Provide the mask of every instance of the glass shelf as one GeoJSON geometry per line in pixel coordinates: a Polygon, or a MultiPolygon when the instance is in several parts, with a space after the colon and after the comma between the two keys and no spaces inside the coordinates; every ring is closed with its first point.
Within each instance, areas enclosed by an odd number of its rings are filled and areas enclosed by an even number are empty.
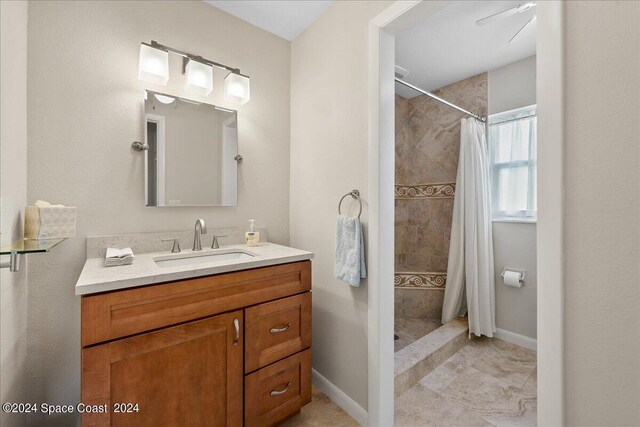
{"type": "Polygon", "coordinates": [[[0,255],[8,255],[15,251],[19,254],[42,253],[49,252],[54,247],[65,240],[67,238],[61,238],[57,239],[35,240],[25,239],[13,242],[10,246],[4,247],[0,249],[0,255]]]}

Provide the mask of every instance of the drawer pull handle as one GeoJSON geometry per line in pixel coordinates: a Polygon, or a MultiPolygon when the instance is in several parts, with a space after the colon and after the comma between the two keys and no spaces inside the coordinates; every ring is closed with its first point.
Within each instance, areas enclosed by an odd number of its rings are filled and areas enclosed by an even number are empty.
{"type": "Polygon", "coordinates": [[[283,332],[287,330],[291,327],[291,323],[287,323],[284,327],[280,328],[271,328],[270,331],[272,333],[278,333],[283,332]]]}
{"type": "Polygon", "coordinates": [[[234,347],[235,346],[238,344],[240,337],[239,321],[237,318],[233,320],[233,322],[235,330],[235,338],[233,342],[234,347]]]}
{"type": "Polygon", "coordinates": [[[272,396],[280,395],[286,393],[291,385],[291,382],[289,382],[283,390],[272,390],[270,393],[271,397],[272,396]]]}

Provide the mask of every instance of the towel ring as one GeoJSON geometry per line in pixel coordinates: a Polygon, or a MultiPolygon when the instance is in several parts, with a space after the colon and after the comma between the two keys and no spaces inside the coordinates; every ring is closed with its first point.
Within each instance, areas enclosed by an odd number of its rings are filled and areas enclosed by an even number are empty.
{"type": "Polygon", "coordinates": [[[351,197],[359,202],[359,211],[357,217],[360,218],[362,211],[362,202],[360,198],[360,195],[359,190],[355,189],[350,192],[346,193],[340,200],[338,204],[338,212],[341,216],[341,204],[343,201],[347,196],[351,196],[351,197]]]}

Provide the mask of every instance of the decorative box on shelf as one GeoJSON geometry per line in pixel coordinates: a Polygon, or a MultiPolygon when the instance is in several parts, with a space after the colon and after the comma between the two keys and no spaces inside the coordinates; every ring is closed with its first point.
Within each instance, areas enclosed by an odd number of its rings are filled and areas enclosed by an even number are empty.
{"type": "Polygon", "coordinates": [[[35,206],[27,206],[25,209],[25,239],[32,239],[37,240],[75,237],[76,215],[77,208],[58,205],[52,205],[46,202],[37,201],[35,206]]]}

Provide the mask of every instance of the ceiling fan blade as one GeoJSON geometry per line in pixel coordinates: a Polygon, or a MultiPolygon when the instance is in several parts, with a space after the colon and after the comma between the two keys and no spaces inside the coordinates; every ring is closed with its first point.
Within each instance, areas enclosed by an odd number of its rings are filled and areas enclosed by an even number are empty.
{"type": "Polygon", "coordinates": [[[476,25],[481,26],[489,24],[497,20],[524,12],[536,6],[536,2],[528,2],[512,8],[496,13],[476,21],[476,25]]]}
{"type": "Polygon", "coordinates": [[[510,44],[513,41],[522,33],[525,28],[536,21],[536,15],[535,15],[527,21],[514,35],[509,41],[508,43],[510,44]]]}

